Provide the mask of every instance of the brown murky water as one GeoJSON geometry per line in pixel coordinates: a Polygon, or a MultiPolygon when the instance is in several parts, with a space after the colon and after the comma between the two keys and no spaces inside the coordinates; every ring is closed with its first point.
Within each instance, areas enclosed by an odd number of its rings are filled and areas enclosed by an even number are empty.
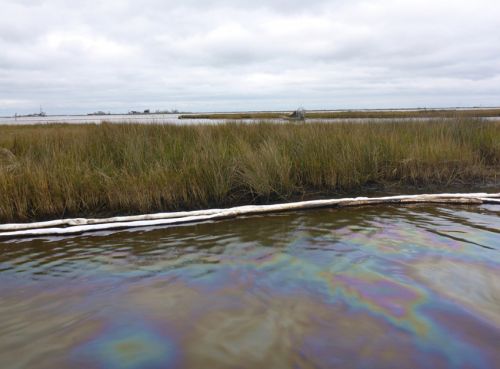
{"type": "Polygon", "coordinates": [[[354,209],[312,211],[246,218],[190,226],[88,235],[79,237],[0,242],[0,368],[15,368],[301,368],[496,368],[500,362],[500,206],[489,205],[478,207],[377,207],[354,209]]]}

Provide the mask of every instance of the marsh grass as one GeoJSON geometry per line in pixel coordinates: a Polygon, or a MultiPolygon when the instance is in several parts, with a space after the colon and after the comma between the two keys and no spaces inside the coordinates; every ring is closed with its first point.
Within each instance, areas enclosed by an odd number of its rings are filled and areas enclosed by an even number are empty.
{"type": "Polygon", "coordinates": [[[184,209],[195,209],[288,200],[323,195],[362,192],[368,186],[436,186],[442,189],[455,185],[496,181],[500,171],[500,123],[458,118],[453,121],[374,123],[353,124],[297,123],[276,124],[268,123],[248,124],[194,125],[190,126],[122,124],[76,125],[0,126],[0,222],[82,216],[143,213],[184,209]]]}
{"type": "MultiPolygon", "coordinates": [[[[306,112],[306,119],[366,119],[370,118],[381,119],[401,119],[424,118],[455,118],[453,119],[467,118],[500,117],[500,109],[491,108],[493,109],[446,110],[432,109],[425,109],[406,111],[389,110],[385,111],[361,111],[359,110],[345,111],[319,112],[311,111],[306,112]]],[[[227,119],[231,120],[248,119],[277,119],[286,118],[291,112],[251,112],[247,113],[219,113],[197,114],[186,114],[178,116],[181,119],[227,119]]]]}

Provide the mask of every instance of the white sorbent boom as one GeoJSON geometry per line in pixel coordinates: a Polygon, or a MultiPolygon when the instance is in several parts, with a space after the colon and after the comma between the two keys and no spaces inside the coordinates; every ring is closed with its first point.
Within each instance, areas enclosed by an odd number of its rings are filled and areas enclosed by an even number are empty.
{"type": "Polygon", "coordinates": [[[43,222],[0,225],[0,239],[26,237],[31,237],[55,235],[69,235],[95,231],[141,227],[171,225],[206,221],[238,217],[242,215],[261,214],[287,211],[334,207],[347,207],[386,204],[404,204],[427,203],[452,204],[500,204],[500,193],[493,194],[481,193],[471,194],[444,194],[422,195],[404,195],[398,196],[369,198],[365,197],[318,200],[269,205],[252,205],[223,209],[213,209],[196,211],[163,213],[144,215],[118,217],[99,219],[88,219],[82,218],[55,220],[43,222]]]}

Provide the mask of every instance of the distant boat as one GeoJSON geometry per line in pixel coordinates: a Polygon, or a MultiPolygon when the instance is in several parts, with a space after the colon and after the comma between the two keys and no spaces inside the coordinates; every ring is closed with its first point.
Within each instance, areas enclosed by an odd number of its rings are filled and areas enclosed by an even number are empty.
{"type": "Polygon", "coordinates": [[[304,121],[305,119],[305,110],[302,108],[300,108],[296,110],[287,117],[287,119],[291,120],[300,121],[304,121]]]}

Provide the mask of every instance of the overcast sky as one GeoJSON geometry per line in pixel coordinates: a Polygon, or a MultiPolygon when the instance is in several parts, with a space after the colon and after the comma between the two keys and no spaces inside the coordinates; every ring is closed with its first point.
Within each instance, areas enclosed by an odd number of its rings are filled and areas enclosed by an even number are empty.
{"type": "Polygon", "coordinates": [[[471,106],[500,106],[500,0],[328,0],[252,0],[141,0],[0,0],[0,115],[34,112],[42,105],[49,114],[90,112],[100,110],[115,112],[143,109],[178,109],[188,111],[222,111],[292,109],[301,106],[310,109],[471,106]]]}

